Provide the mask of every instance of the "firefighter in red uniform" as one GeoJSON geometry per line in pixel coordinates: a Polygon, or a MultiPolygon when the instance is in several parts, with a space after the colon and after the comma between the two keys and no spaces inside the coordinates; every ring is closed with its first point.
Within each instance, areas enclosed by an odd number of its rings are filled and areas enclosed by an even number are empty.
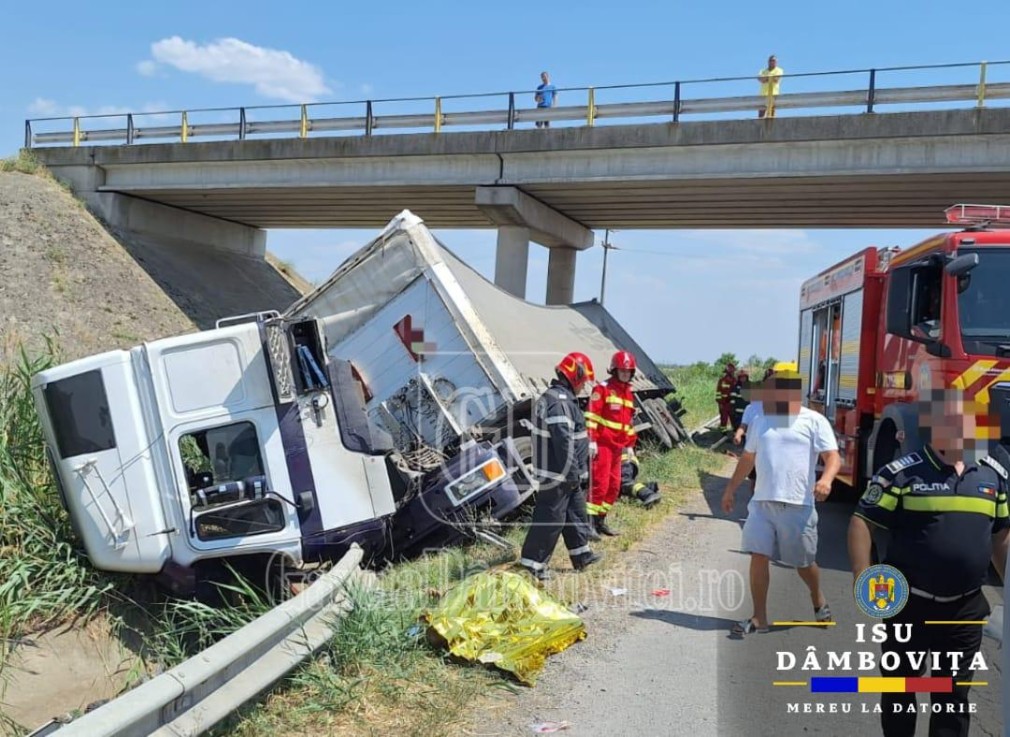
{"type": "Polygon", "coordinates": [[[720,431],[725,433],[729,431],[729,425],[731,421],[732,409],[732,393],[737,380],[736,373],[736,366],[731,362],[726,364],[724,371],[717,384],[716,393],[716,399],[719,409],[720,431]]]}
{"type": "Polygon", "coordinates": [[[612,358],[609,370],[610,379],[593,388],[586,414],[586,424],[589,434],[591,455],[595,452],[591,468],[590,490],[587,511],[594,528],[600,534],[611,536],[618,534],[606,524],[606,516],[620,494],[621,482],[621,461],[622,449],[635,445],[636,437],[633,424],[634,410],[634,399],[630,385],[636,370],[636,363],[632,354],[626,351],[618,351],[612,358]]]}

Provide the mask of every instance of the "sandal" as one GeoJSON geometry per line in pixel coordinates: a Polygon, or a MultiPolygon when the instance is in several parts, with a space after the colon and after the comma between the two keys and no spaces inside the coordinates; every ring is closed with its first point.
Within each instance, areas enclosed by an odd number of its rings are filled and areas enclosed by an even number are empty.
{"type": "Polygon", "coordinates": [[[739,636],[755,633],[767,633],[770,631],[769,627],[758,627],[754,619],[750,618],[736,623],[732,626],[731,634],[739,636]]]}
{"type": "Polygon", "coordinates": [[[827,602],[819,608],[815,609],[815,620],[820,623],[833,622],[833,617],[827,602]]]}

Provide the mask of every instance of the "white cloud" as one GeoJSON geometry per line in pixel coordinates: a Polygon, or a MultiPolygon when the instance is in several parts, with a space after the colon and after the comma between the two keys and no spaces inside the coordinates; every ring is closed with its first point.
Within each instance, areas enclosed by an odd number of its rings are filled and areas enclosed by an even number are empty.
{"type": "MultiPolygon", "coordinates": [[[[161,101],[146,103],[138,106],[104,105],[94,108],[73,104],[65,105],[51,99],[38,97],[26,108],[30,114],[46,117],[79,117],[99,115],[126,115],[127,113],[142,114],[156,113],[165,110],[169,107],[166,103],[161,101]]],[[[163,116],[151,116],[155,119],[163,116]]]]}
{"type": "Polygon", "coordinates": [[[143,76],[154,76],[158,70],[158,64],[154,61],[149,59],[147,60],[143,60],[137,63],[135,67],[137,72],[143,76]]]}
{"type": "Polygon", "coordinates": [[[324,80],[322,72],[317,66],[297,58],[287,51],[259,47],[235,38],[222,38],[203,45],[175,36],[154,42],[150,48],[153,59],[139,62],[136,70],[148,76],[155,72],[159,63],[186,72],[196,74],[215,82],[253,85],[257,93],[266,97],[293,102],[312,102],[331,92],[324,80]]]}
{"type": "Polygon", "coordinates": [[[42,116],[55,116],[59,114],[59,107],[55,101],[47,98],[38,97],[28,106],[27,110],[30,114],[42,116]]]}

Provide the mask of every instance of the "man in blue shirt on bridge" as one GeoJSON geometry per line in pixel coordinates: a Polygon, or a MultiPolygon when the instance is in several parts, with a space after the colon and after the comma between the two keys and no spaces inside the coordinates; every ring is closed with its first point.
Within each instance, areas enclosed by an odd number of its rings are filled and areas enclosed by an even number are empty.
{"type": "MultiPolygon", "coordinates": [[[[536,89],[535,99],[538,108],[550,108],[555,105],[557,97],[557,91],[555,86],[551,84],[548,72],[545,71],[540,74],[542,82],[536,89]]],[[[545,120],[541,121],[539,120],[535,122],[536,128],[546,128],[550,127],[550,121],[545,120]]]]}

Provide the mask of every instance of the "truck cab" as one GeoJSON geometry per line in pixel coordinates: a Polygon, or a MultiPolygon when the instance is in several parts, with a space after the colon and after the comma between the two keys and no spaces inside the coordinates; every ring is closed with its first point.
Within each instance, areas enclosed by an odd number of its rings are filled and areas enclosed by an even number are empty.
{"type": "Polygon", "coordinates": [[[479,506],[502,516],[518,505],[519,495],[506,448],[474,443],[436,478],[411,473],[397,458],[387,435],[367,420],[361,388],[348,361],[328,358],[319,322],[313,319],[284,320],[272,312],[219,322],[216,329],[155,341],[127,350],[112,351],[55,367],[33,377],[32,390],[61,496],[91,561],[103,570],[161,574],[173,589],[185,590],[194,583],[194,566],[203,561],[255,555],[280,556],[296,568],[308,559],[339,556],[356,541],[373,557],[392,556],[391,538],[413,545],[451,535],[453,523],[479,506]],[[407,518],[411,524],[394,537],[389,531],[407,518]]]}

